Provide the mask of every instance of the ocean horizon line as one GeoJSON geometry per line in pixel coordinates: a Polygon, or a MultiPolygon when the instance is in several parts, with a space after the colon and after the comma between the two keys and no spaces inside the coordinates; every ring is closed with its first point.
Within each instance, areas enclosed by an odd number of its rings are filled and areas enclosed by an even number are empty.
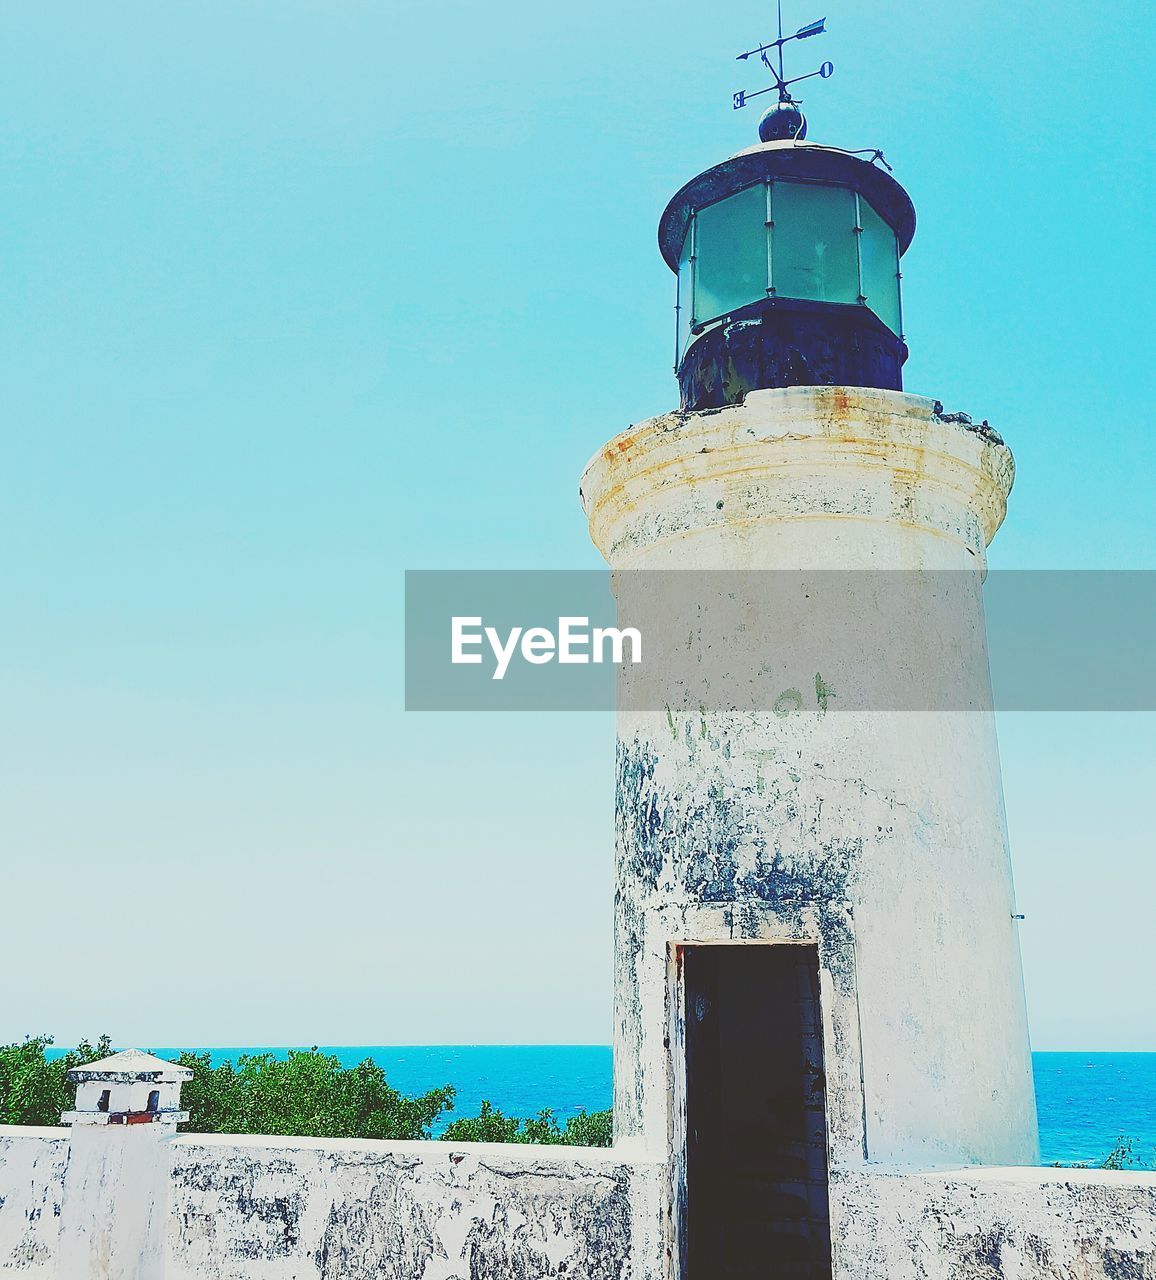
{"type": "MultiPolygon", "coordinates": [[[[395,1042],[343,1041],[254,1042],[250,1043],[194,1041],[166,1042],[162,1040],[136,1041],[111,1041],[116,1052],[131,1047],[176,1049],[183,1052],[235,1050],[266,1050],[287,1051],[371,1049],[401,1050],[406,1049],[504,1049],[508,1050],[563,1049],[612,1049],[610,1042],[582,1041],[402,1041],[395,1042]]],[[[1073,1048],[1032,1048],[1032,1055],[1048,1054],[1093,1055],[1100,1057],[1156,1055],[1156,1049],[1110,1049],[1082,1046],[1073,1048]]],[[[52,1054],[62,1054],[76,1049],[78,1045],[53,1042],[47,1051],[52,1054]]]]}
{"type": "MultiPolygon", "coordinates": [[[[411,1098],[450,1084],[455,1090],[453,1105],[433,1123],[431,1136],[438,1137],[454,1117],[477,1115],[484,1102],[512,1117],[526,1118],[549,1108],[562,1123],[579,1112],[594,1113],[610,1109],[613,1098],[613,1052],[610,1043],[459,1044],[247,1045],[137,1045],[172,1058],[185,1051],[207,1054],[213,1068],[251,1054],[269,1053],[282,1058],[294,1049],[318,1049],[337,1058],[343,1067],[352,1067],[368,1058],[383,1070],[391,1087],[411,1098]]],[[[1151,1101],[1156,1094],[1156,1052],[1148,1050],[1081,1050],[1034,1050],[1032,1060],[1043,1163],[1100,1162],[1123,1138],[1133,1143],[1138,1167],[1156,1167],[1156,1128],[1151,1101]]],[[[46,1053],[56,1059],[69,1050],[63,1046],[51,1046],[46,1053]]]]}

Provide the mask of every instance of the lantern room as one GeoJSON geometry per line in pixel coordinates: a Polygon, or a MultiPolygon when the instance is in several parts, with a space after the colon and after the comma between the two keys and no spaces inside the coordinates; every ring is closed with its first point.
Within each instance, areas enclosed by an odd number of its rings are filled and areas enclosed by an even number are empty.
{"type": "Polygon", "coordinates": [[[902,367],[907,355],[902,318],[900,260],[914,235],[915,213],[909,196],[882,165],[879,152],[856,153],[791,138],[763,143],[709,169],[684,186],[669,203],[660,221],[659,240],[663,257],[676,276],[676,366],[683,408],[697,410],[737,403],[752,389],[801,385],[850,385],[902,390],[902,367]]]}

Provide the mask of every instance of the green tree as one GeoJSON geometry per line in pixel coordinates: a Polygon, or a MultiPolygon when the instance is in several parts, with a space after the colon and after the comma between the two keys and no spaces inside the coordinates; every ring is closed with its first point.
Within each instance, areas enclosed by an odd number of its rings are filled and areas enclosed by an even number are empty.
{"type": "MultiPolygon", "coordinates": [[[[186,1131],[208,1133],[402,1140],[429,1139],[434,1124],[454,1107],[455,1089],[449,1085],[409,1098],[390,1087],[382,1068],[369,1059],[346,1069],[337,1058],[313,1048],[279,1057],[272,1054],[252,1054],[214,1066],[208,1053],[183,1052],[177,1060],[194,1072],[182,1090],[182,1104],[191,1114],[186,1131]]],[[[67,1079],[68,1070],[110,1055],[112,1049],[107,1035],[50,1059],[51,1036],[40,1036],[0,1048],[0,1124],[58,1126],[61,1114],[73,1106],[74,1089],[67,1079]]],[[[561,1126],[548,1108],[525,1120],[509,1117],[485,1101],[478,1116],[455,1119],[442,1136],[449,1141],[609,1146],[612,1140],[611,1112],[578,1113],[561,1126]]]]}
{"type": "Polygon", "coordinates": [[[368,1059],[351,1068],[343,1068],[338,1058],[315,1049],[291,1052],[283,1059],[271,1054],[242,1055],[235,1065],[228,1061],[214,1068],[208,1054],[182,1053],[177,1060],[195,1073],[182,1090],[182,1104],[192,1114],[187,1129],[198,1132],[408,1140],[428,1138],[434,1121],[453,1106],[454,1087],[444,1086],[410,1099],[389,1086],[382,1068],[368,1059]]]}
{"type": "Polygon", "coordinates": [[[28,1037],[23,1043],[0,1046],[0,1125],[58,1126],[62,1113],[72,1108],[76,1089],[67,1081],[67,1072],[73,1068],[108,1056],[111,1051],[109,1038],[102,1035],[95,1044],[86,1041],[61,1056],[49,1059],[46,1051],[54,1042],[51,1036],[28,1037]]]}

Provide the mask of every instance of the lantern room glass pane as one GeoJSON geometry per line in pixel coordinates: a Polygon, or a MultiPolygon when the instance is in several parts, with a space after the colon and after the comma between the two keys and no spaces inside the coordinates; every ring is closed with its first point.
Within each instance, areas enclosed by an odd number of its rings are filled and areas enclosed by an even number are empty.
{"type": "Polygon", "coordinates": [[[777,296],[827,302],[856,303],[860,300],[855,227],[854,194],[849,188],[812,184],[776,181],[772,188],[772,282],[777,296]]]}
{"type": "Polygon", "coordinates": [[[688,222],[682,251],[679,261],[677,281],[677,300],[678,304],[677,325],[677,360],[680,361],[690,342],[693,307],[693,276],[694,264],[692,258],[694,238],[694,215],[688,222]]]}
{"type": "Polygon", "coordinates": [[[711,320],[767,296],[766,185],[758,184],[699,210],[695,213],[694,318],[697,323],[711,320]]]}
{"type": "Polygon", "coordinates": [[[898,245],[895,232],[873,208],[865,198],[860,197],[861,236],[860,241],[862,289],[866,304],[896,335],[901,334],[900,294],[898,245]]]}

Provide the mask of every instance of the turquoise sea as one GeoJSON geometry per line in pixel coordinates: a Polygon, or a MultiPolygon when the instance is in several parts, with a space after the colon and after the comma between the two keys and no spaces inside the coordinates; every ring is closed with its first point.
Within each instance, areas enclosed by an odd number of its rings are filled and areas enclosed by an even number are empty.
{"type": "MultiPolygon", "coordinates": [[[[409,1095],[452,1082],[458,1088],[455,1115],[474,1115],[485,1098],[507,1114],[525,1117],[549,1106],[563,1120],[581,1108],[594,1112],[611,1106],[611,1048],[597,1046],[424,1046],[322,1047],[349,1066],[369,1057],[383,1067],[392,1086],[409,1095]]],[[[1156,1168],[1156,1053],[1102,1053],[1054,1052],[1033,1054],[1043,1163],[1100,1162],[1123,1135],[1131,1140],[1137,1167],[1156,1168]]],[[[210,1049],[214,1063],[254,1052],[286,1053],[286,1048],[230,1048],[210,1049]]],[[[166,1057],[179,1050],[161,1048],[155,1051],[166,1057]]]]}

